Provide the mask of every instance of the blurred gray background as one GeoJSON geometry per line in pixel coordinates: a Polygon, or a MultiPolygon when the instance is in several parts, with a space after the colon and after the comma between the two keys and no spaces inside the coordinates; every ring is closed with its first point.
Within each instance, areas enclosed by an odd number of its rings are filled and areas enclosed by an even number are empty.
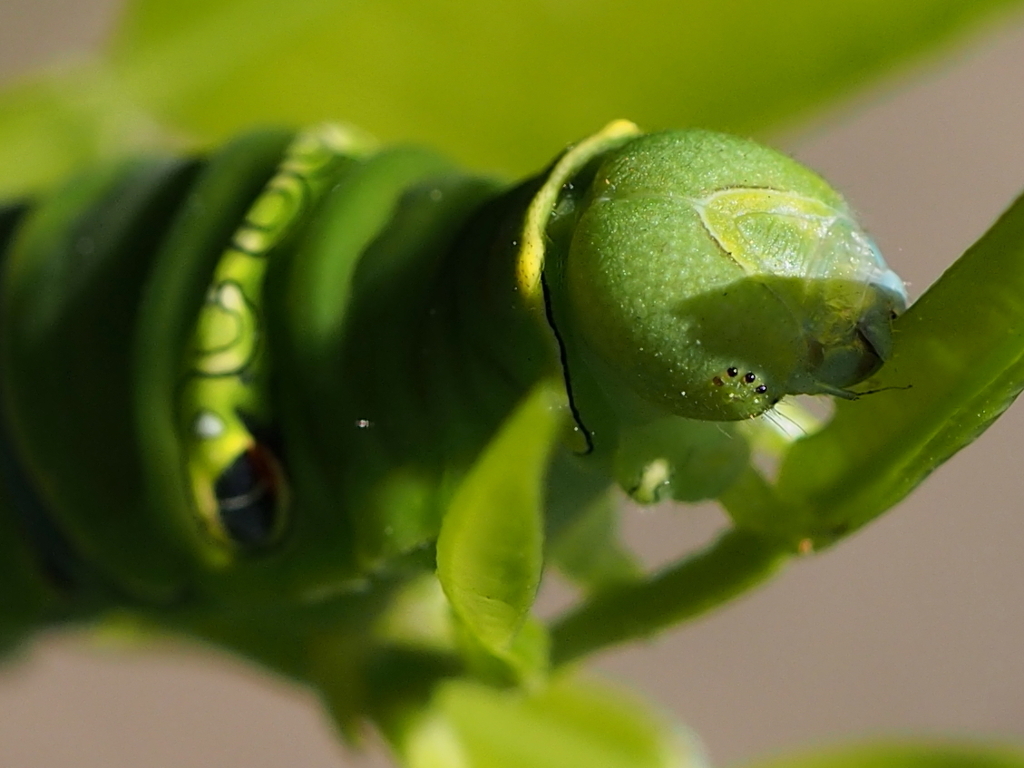
{"type": "MultiPolygon", "coordinates": [[[[905,503],[833,551],[798,562],[774,582],[725,609],[649,643],[603,655],[598,662],[604,671],[644,692],[701,735],[716,767],[815,745],[886,736],[941,735],[990,738],[1024,745],[1024,447],[1024,406],[1018,404],[974,445],[939,470],[905,503]]],[[[93,639],[67,636],[40,641],[23,662],[0,671],[0,768],[161,768],[378,767],[388,765],[375,743],[364,757],[342,751],[313,697],[228,659],[188,648],[104,648],[93,639]]],[[[916,297],[981,233],[1024,186],[1024,17],[1014,25],[977,34],[950,57],[923,62],[797,131],[775,136],[775,143],[820,171],[846,194],[916,297]]],[[[97,46],[115,18],[117,0],[0,0],[0,82],[40,63],[97,46]]],[[[631,512],[628,537],[653,565],[706,538],[722,523],[717,510],[706,508],[631,512]]]]}

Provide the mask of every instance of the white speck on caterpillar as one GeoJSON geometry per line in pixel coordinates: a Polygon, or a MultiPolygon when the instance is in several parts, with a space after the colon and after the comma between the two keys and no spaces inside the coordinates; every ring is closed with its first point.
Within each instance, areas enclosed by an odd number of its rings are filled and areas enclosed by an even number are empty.
{"type": "Polygon", "coordinates": [[[213,439],[223,434],[225,427],[224,423],[219,416],[209,411],[203,411],[198,414],[195,420],[193,427],[194,434],[198,437],[204,439],[213,439]]]}

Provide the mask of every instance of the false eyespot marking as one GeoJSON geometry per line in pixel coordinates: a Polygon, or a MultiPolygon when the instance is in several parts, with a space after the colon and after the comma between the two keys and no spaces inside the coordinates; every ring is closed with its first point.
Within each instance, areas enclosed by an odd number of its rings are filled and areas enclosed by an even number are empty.
{"type": "Polygon", "coordinates": [[[302,132],[292,141],[274,175],[254,202],[216,266],[207,298],[196,323],[181,404],[188,467],[196,511],[203,529],[221,544],[250,548],[264,546],[279,538],[284,528],[286,486],[282,464],[266,440],[256,433],[267,432],[273,421],[267,389],[267,365],[262,314],[263,281],[269,258],[332,184],[338,163],[362,150],[364,141],[330,124],[302,132]]]}
{"type": "Polygon", "coordinates": [[[234,541],[241,545],[257,545],[265,543],[274,533],[280,523],[278,516],[283,486],[281,469],[272,453],[262,443],[254,442],[223,470],[216,480],[214,488],[220,519],[226,531],[234,541]]]}

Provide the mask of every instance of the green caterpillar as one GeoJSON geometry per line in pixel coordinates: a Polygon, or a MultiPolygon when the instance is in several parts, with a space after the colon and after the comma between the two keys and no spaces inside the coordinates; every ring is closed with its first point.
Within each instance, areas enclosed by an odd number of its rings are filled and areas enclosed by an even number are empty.
{"type": "MultiPolygon", "coordinates": [[[[891,321],[907,303],[903,287],[835,190],[796,162],[744,139],[698,130],[645,134],[621,120],[570,149],[539,175],[513,186],[463,172],[428,150],[376,147],[361,135],[333,126],[250,134],[203,158],[149,157],[85,172],[42,199],[0,211],[2,423],[0,436],[0,637],[10,644],[40,627],[122,612],[223,645],[321,688],[356,690],[385,643],[373,628],[412,590],[440,581],[466,633],[440,656],[474,670],[480,647],[506,663],[531,624],[526,616],[541,566],[502,552],[501,545],[549,548],[616,483],[641,500],[714,498],[731,485],[748,462],[749,445],[731,425],[765,413],[787,395],[810,393],[850,398],[891,352],[891,321]],[[535,446],[536,466],[507,467],[502,477],[536,476],[536,489],[491,494],[482,478],[515,441],[535,446]],[[551,429],[519,428],[529,417],[551,429]]],[[[373,695],[327,695],[342,722],[385,706],[373,695]]],[[[419,677],[389,672],[408,687],[419,677]]]]}

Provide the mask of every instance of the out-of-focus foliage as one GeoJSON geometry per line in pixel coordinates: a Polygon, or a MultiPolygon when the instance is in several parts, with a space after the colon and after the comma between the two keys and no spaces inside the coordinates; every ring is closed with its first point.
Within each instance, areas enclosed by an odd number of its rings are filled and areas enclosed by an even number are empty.
{"type": "Polygon", "coordinates": [[[306,123],[327,118],[349,120],[385,140],[428,143],[473,166],[520,174],[543,163],[554,149],[591,132],[612,117],[628,117],[647,129],[700,126],[746,133],[762,131],[814,106],[1017,3],[1013,0],[901,0],[850,0],[844,4],[806,0],[695,2],[588,0],[491,0],[479,4],[457,0],[381,0],[371,3],[348,0],[206,0],[145,0],[130,5],[105,60],[72,75],[49,75],[0,101],[0,164],[5,170],[0,193],[26,189],[56,179],[79,163],[155,139],[139,115],[148,113],[192,142],[210,143],[256,123],[306,123]],[[52,155],[39,150],[44,142],[57,147],[52,155]]]}
{"type": "Polygon", "coordinates": [[[473,165],[523,172],[546,160],[552,149],[591,132],[611,118],[626,117],[649,129],[698,125],[746,133],[798,113],[1010,3],[1006,0],[903,0],[897,3],[875,0],[826,3],[804,0],[701,2],[594,0],[460,0],[351,2],[248,0],[171,3],[149,0],[134,4],[113,48],[112,64],[133,95],[160,115],[213,139],[266,119],[307,121],[343,116],[388,141],[412,139],[434,145],[473,165]]]}
{"type": "Polygon", "coordinates": [[[647,704],[626,692],[596,681],[563,675],[555,677],[545,688],[530,692],[499,690],[468,681],[455,680],[439,685],[429,706],[411,721],[402,724],[403,737],[394,741],[408,768],[566,768],[573,766],[592,768],[705,768],[706,764],[694,740],[647,704]]]}

